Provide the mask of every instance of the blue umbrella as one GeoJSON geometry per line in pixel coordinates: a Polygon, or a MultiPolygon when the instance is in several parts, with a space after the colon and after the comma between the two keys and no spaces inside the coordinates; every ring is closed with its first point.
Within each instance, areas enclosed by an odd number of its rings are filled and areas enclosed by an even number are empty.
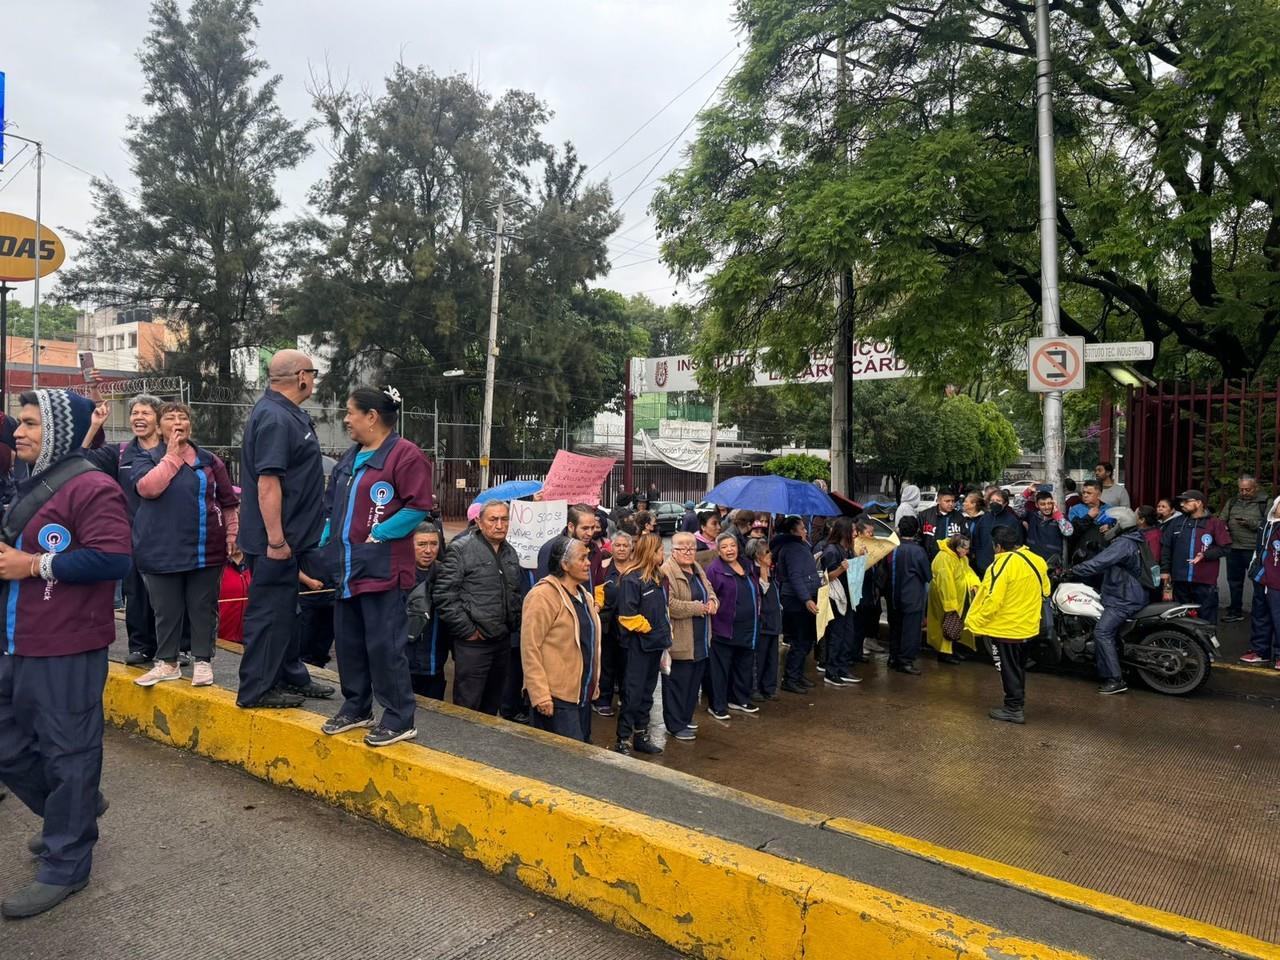
{"type": "Polygon", "coordinates": [[[728,479],[707,493],[705,499],[719,505],[762,512],[791,515],[840,516],[842,511],[832,498],[812,484],[778,476],[766,475],[762,476],[739,476],[728,479]]]}
{"type": "Polygon", "coordinates": [[[472,503],[483,503],[491,501],[506,501],[524,498],[539,492],[543,489],[543,482],[534,480],[511,480],[498,485],[480,493],[472,503]]]}

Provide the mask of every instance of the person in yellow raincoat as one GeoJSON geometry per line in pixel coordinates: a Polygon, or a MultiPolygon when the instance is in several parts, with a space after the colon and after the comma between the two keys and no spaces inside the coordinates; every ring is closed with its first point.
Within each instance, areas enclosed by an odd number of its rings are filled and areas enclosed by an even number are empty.
{"type": "MultiPolygon", "coordinates": [[[[971,594],[981,583],[967,560],[971,540],[961,533],[939,542],[939,550],[932,563],[932,584],[929,592],[926,627],[928,643],[937,652],[939,663],[958,663],[960,658],[955,655],[952,640],[948,638],[944,629],[948,614],[955,614],[952,619],[962,623],[971,594]]],[[[958,642],[972,649],[976,649],[973,634],[964,628],[958,638],[958,642]]]]}

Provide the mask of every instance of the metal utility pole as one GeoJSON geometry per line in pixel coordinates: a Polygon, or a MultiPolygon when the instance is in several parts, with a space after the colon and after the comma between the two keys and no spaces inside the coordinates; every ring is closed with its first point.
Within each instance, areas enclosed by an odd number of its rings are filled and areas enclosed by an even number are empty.
{"type": "MultiPolygon", "coordinates": [[[[1039,178],[1039,206],[1041,243],[1042,337],[1060,337],[1058,274],[1057,201],[1053,122],[1051,49],[1049,29],[1049,0],[1036,0],[1037,76],[1036,80],[1039,178]]],[[[1062,407],[1063,391],[1045,393],[1043,403],[1043,431],[1046,474],[1061,505],[1064,497],[1064,441],[1062,407]]]]}
{"type": "Polygon", "coordinates": [[[493,399],[495,384],[496,360],[498,352],[497,333],[505,219],[505,197],[500,197],[496,206],[496,225],[494,255],[493,280],[489,327],[486,352],[485,386],[481,427],[480,472],[480,491],[488,490],[489,486],[493,399]]]}
{"type": "Polygon", "coordinates": [[[622,484],[623,492],[632,492],[634,477],[634,404],[635,372],[636,358],[627,358],[624,404],[624,464],[622,484]]]}
{"type": "MultiPolygon", "coordinates": [[[[853,287],[851,268],[842,267],[835,276],[835,303],[837,326],[833,355],[830,454],[830,488],[852,496],[856,493],[850,488],[852,476],[852,383],[851,365],[853,346],[853,320],[852,309],[853,287]]],[[[841,38],[837,45],[837,111],[847,103],[848,88],[845,40],[841,38]]],[[[845,135],[845,162],[849,161],[849,140],[845,135]]],[[[844,136],[847,132],[842,129],[844,118],[838,115],[836,121],[844,136]]]]}
{"type": "Polygon", "coordinates": [[[0,413],[7,414],[9,406],[8,401],[7,373],[8,333],[8,294],[15,289],[3,281],[0,281],[0,397],[4,401],[0,409],[0,413]]]}
{"type": "Polygon", "coordinates": [[[39,321],[40,307],[40,259],[41,231],[42,185],[43,149],[41,143],[35,141],[36,153],[36,163],[35,254],[33,319],[32,340],[32,390],[39,387],[40,333],[39,321]]]}
{"type": "Polygon", "coordinates": [[[717,478],[717,463],[718,459],[717,446],[718,424],[720,413],[720,395],[718,389],[714,396],[709,438],[707,476],[708,491],[715,487],[717,478]]]}

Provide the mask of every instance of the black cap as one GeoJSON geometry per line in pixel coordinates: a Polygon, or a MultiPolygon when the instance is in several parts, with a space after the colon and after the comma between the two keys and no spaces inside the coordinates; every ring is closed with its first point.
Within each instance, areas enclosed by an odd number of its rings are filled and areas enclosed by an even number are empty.
{"type": "Polygon", "coordinates": [[[1206,497],[1203,492],[1195,489],[1189,489],[1177,496],[1178,501],[1197,500],[1201,502],[1206,502],[1206,497]]]}

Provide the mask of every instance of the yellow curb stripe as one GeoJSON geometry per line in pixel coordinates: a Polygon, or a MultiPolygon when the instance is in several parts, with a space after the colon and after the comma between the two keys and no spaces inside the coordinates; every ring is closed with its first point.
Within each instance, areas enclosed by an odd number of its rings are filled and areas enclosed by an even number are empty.
{"type": "Polygon", "coordinates": [[[377,750],[364,747],[357,735],[322,736],[318,716],[297,710],[239,710],[229,690],[173,684],[141,689],[132,682],[137,673],[112,663],[105,695],[106,717],[127,730],[234,765],[268,781],[307,792],[467,858],[629,931],[647,934],[693,956],[731,960],[827,960],[912,958],[916,960],[1084,960],[1081,954],[1018,937],[938,908],[543,783],[408,742],[377,750]]]}
{"type": "Polygon", "coordinates": [[[1235,664],[1216,662],[1212,666],[1212,671],[1223,670],[1260,677],[1280,678],[1280,670],[1270,666],[1235,664]]]}
{"type": "Polygon", "coordinates": [[[1261,960],[1280,960],[1280,947],[1246,935],[1181,916],[982,857],[947,848],[868,824],[844,818],[833,818],[825,823],[826,828],[909,853],[937,863],[957,868],[969,874],[999,882],[1048,899],[1151,930],[1178,940],[1185,940],[1239,956],[1261,960]]]}

